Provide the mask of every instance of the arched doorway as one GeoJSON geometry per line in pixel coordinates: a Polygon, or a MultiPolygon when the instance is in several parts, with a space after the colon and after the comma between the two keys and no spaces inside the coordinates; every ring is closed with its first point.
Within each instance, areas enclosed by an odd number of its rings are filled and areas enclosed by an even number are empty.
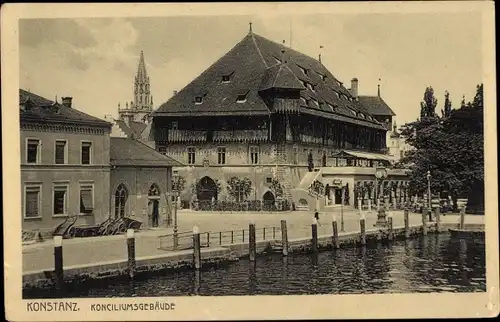
{"type": "Polygon", "coordinates": [[[200,201],[211,201],[212,199],[217,200],[217,186],[213,179],[207,176],[205,176],[200,180],[198,184],[197,195],[197,199],[200,201]]]}
{"type": "Polygon", "coordinates": [[[125,217],[125,210],[126,204],[128,197],[128,192],[124,184],[120,184],[117,188],[115,192],[115,218],[125,217]]]}
{"type": "Polygon", "coordinates": [[[274,194],[270,191],[268,191],[263,195],[262,200],[263,198],[263,209],[266,210],[273,210],[275,207],[275,198],[274,194]]]}
{"type": "Polygon", "coordinates": [[[153,226],[151,227],[158,227],[159,223],[159,207],[160,191],[157,185],[153,183],[150,187],[148,193],[148,205],[149,215],[152,221],[151,225],[153,226]]]}

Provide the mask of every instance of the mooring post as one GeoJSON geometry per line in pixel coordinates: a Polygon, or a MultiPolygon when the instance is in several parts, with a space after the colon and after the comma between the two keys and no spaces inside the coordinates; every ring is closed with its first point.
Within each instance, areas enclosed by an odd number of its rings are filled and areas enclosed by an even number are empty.
{"type": "Polygon", "coordinates": [[[193,250],[194,248],[193,256],[194,266],[197,271],[201,268],[201,246],[199,229],[196,225],[193,228],[193,250]]]}
{"type": "Polygon", "coordinates": [[[360,240],[362,246],[366,245],[366,231],[365,218],[364,214],[362,214],[360,220],[360,233],[361,231],[360,240]]]}
{"type": "Polygon", "coordinates": [[[427,236],[427,211],[428,211],[426,207],[425,206],[422,210],[422,229],[424,237],[426,234],[427,236]]]}
{"type": "Polygon", "coordinates": [[[318,245],[317,224],[317,219],[313,217],[313,221],[311,226],[312,230],[312,250],[315,254],[318,250],[318,245]]]}
{"type": "Polygon", "coordinates": [[[127,229],[127,235],[128,265],[128,274],[130,279],[134,279],[135,271],[136,267],[135,254],[135,244],[134,229],[127,229]]]}
{"type": "Polygon", "coordinates": [[[62,245],[63,237],[58,235],[53,237],[54,243],[54,264],[55,282],[56,290],[58,291],[62,291],[64,283],[63,257],[63,247],[62,245]]]}
{"type": "Polygon", "coordinates": [[[361,197],[358,197],[357,203],[359,211],[360,215],[362,211],[362,201],[361,197]]]}
{"type": "Polygon", "coordinates": [[[287,225],[286,220],[281,220],[281,224],[282,242],[282,252],[283,256],[287,256],[288,254],[288,244],[287,229],[287,225]]]}
{"type": "Polygon", "coordinates": [[[368,212],[371,213],[372,209],[372,203],[371,199],[368,199],[368,212]]]}
{"type": "Polygon", "coordinates": [[[339,247],[338,232],[337,219],[335,214],[333,214],[332,224],[333,232],[332,243],[333,249],[338,249],[339,247]]]}
{"type": "Polygon", "coordinates": [[[407,239],[410,237],[409,220],[409,211],[407,206],[405,206],[404,209],[404,227],[405,239],[407,239]]]}
{"type": "Polygon", "coordinates": [[[388,217],[388,240],[391,241],[393,240],[393,218],[392,214],[389,214],[388,217]]]}
{"type": "Polygon", "coordinates": [[[460,229],[464,229],[465,223],[465,207],[466,209],[465,205],[463,205],[460,210],[460,229]]]}
{"type": "Polygon", "coordinates": [[[436,229],[438,233],[439,233],[441,229],[440,214],[440,208],[438,205],[435,209],[436,226],[436,229]]]}
{"type": "Polygon", "coordinates": [[[255,225],[254,223],[250,223],[249,226],[249,260],[251,261],[255,261],[256,253],[256,242],[255,229],[255,225]]]}

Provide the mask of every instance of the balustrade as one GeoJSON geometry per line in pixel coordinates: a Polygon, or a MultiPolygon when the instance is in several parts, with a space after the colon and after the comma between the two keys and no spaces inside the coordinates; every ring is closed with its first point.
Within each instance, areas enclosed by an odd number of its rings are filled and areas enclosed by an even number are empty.
{"type": "Polygon", "coordinates": [[[168,133],[168,141],[171,142],[205,142],[207,139],[207,131],[205,130],[169,130],[168,133]]]}
{"type": "Polygon", "coordinates": [[[213,142],[227,142],[231,141],[246,142],[263,142],[268,140],[268,129],[258,129],[256,130],[230,130],[226,131],[220,130],[213,132],[213,142]]]}

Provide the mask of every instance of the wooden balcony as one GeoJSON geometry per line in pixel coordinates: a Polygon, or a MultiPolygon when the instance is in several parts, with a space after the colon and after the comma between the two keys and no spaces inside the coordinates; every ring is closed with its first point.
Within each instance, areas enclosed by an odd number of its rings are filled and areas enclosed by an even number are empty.
{"type": "Polygon", "coordinates": [[[168,133],[168,141],[171,142],[206,142],[207,140],[207,131],[205,130],[169,130],[168,133]]]}
{"type": "Polygon", "coordinates": [[[323,142],[323,141],[321,137],[316,137],[311,135],[300,133],[302,134],[299,134],[300,141],[303,143],[318,144],[322,144],[323,142]]]}
{"type": "Polygon", "coordinates": [[[213,141],[216,142],[255,142],[255,143],[268,141],[268,129],[261,129],[259,130],[245,130],[213,131],[213,141]]]}

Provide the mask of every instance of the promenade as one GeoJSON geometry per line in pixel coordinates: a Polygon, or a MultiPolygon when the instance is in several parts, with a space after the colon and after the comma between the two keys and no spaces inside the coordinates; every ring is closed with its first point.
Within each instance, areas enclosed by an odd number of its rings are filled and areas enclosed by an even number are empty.
{"type": "MultiPolygon", "coordinates": [[[[178,232],[190,232],[193,226],[198,226],[201,232],[214,232],[247,229],[250,222],[254,222],[257,229],[265,227],[280,227],[280,221],[284,219],[287,221],[288,235],[289,240],[311,237],[312,212],[264,213],[224,213],[179,211],[178,216],[178,232]]],[[[127,256],[126,240],[124,235],[111,236],[65,239],[63,243],[63,250],[64,266],[82,265],[121,260],[126,260],[127,256]]],[[[28,272],[53,269],[53,243],[51,239],[41,243],[23,246],[23,274],[28,272]]],[[[164,254],[169,252],[159,249],[159,236],[173,233],[173,228],[158,228],[136,232],[136,257],[144,257],[164,254]]],[[[359,232],[359,213],[354,211],[346,211],[344,215],[345,232],[359,232]]],[[[332,234],[332,221],[333,213],[321,213],[317,230],[319,236],[332,234]]],[[[403,211],[392,211],[394,227],[402,227],[404,223],[403,211]]],[[[366,229],[372,229],[377,219],[376,211],[366,212],[366,229]]],[[[457,214],[441,216],[442,223],[458,223],[460,218],[457,214]]],[[[476,216],[466,215],[465,223],[483,223],[483,216],[476,216]]],[[[410,225],[421,224],[422,215],[410,213],[409,217],[410,225]]],[[[335,213],[340,228],[340,213],[338,209],[335,213]]]]}

